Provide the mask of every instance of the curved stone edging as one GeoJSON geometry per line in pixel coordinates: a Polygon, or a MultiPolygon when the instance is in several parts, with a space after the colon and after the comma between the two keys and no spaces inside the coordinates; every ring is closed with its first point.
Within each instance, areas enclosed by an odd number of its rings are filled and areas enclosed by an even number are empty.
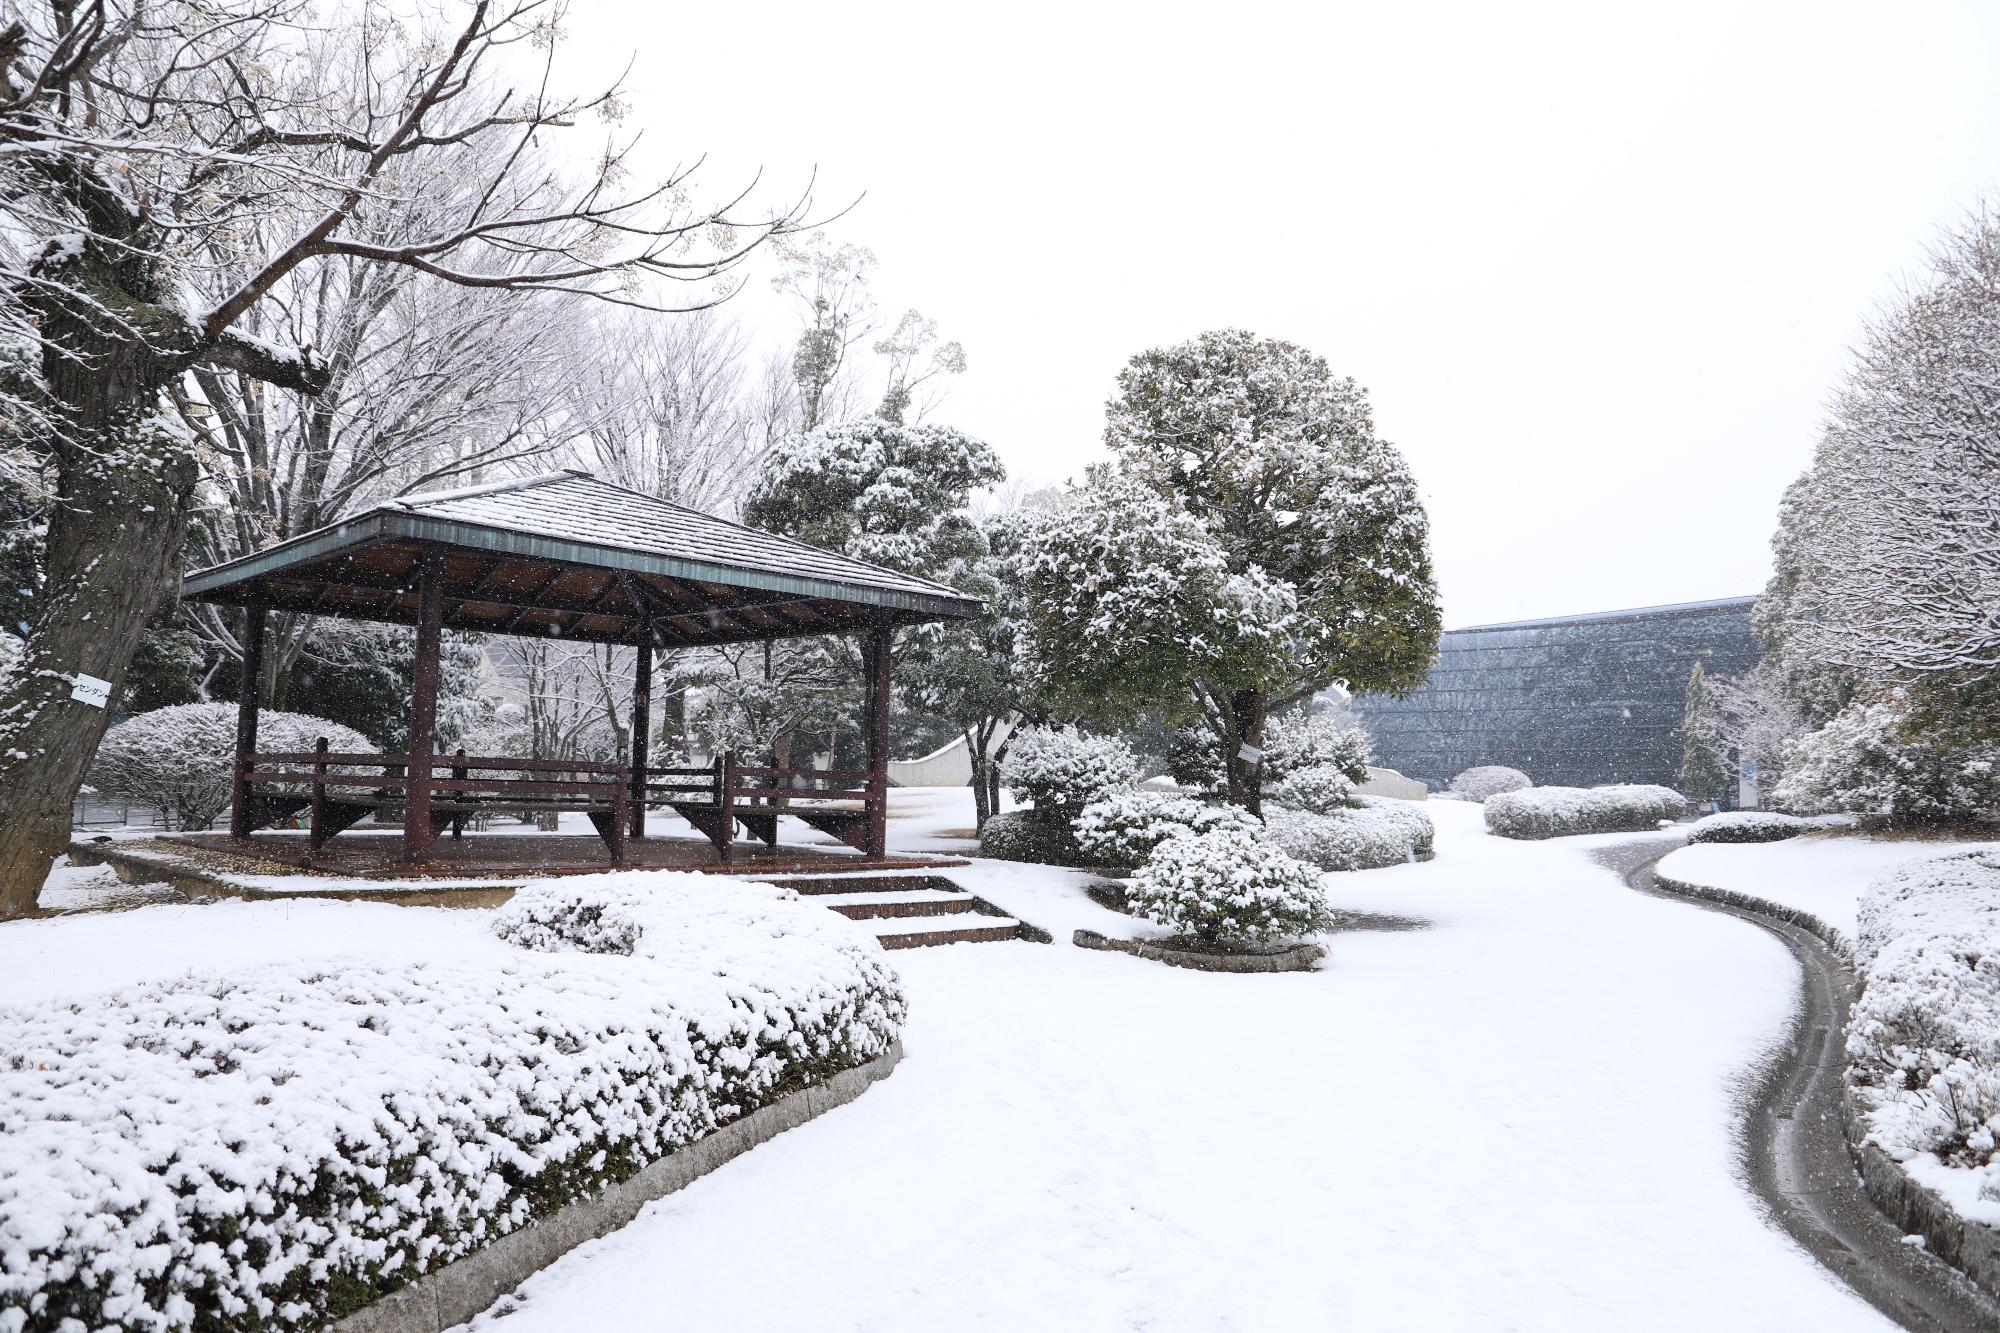
{"type": "MultiPolygon", "coordinates": [[[[1817,1073],[1831,1078],[1840,1091],[1833,1105],[1821,1104],[1824,1120],[1839,1119],[1839,1142],[1822,1153],[1837,1160],[1842,1149],[1860,1184],[1845,1187],[1867,1200],[1868,1214],[1898,1233],[1883,1245],[1881,1238],[1842,1234],[1835,1188],[1805,1171],[1812,1192],[1822,1197],[1812,1221],[1837,1242],[1833,1254],[1798,1233],[1796,1217],[1786,1217],[1787,1229],[1823,1263],[1906,1328],[1922,1330],[2000,1329],[2000,1232],[1960,1217],[1940,1195],[1911,1178],[1900,1164],[1866,1139],[1860,1107],[1847,1083],[1844,1045],[1839,1031],[1824,1033],[1818,1070],[1774,1066],[1766,1075],[1767,1088],[1810,1081],[1817,1073]],[[1950,1290],[1930,1292],[1936,1300],[1912,1299],[1910,1266],[1917,1263],[1917,1253],[1901,1237],[1922,1237],[1922,1253],[1944,1265],[1956,1283],[1950,1290]],[[1874,1282],[1860,1281],[1855,1268],[1867,1264],[1874,1282]]],[[[1844,933],[1815,915],[1758,896],[1667,878],[1643,863],[1627,873],[1635,886],[1642,875],[1654,893],[1739,915],[1765,927],[1789,945],[1801,964],[1837,995],[1836,1027],[1842,1028],[1857,987],[1852,973],[1853,945],[1844,933]],[[1832,965],[1819,964],[1783,931],[1788,926],[1810,937],[1833,956],[1832,965]]],[[[1783,1215],[1783,1205],[1759,1188],[1759,1195],[1783,1215]]],[[[1799,1166],[1788,1161],[1772,1168],[1781,1176],[1799,1166]]],[[[1777,1114],[1791,1122],[1790,1110],[1777,1114]]]]}
{"type": "Polygon", "coordinates": [[[434,1271],[331,1325],[332,1333],[439,1333],[470,1321],[569,1251],[629,1224],[647,1204],[684,1187],[754,1147],[854,1099],[891,1072],[904,1054],[899,1039],[885,1054],[751,1112],[703,1138],[648,1165],[628,1179],[562,1209],[434,1271]]]}
{"type": "Polygon", "coordinates": [[[1268,973],[1313,970],[1326,953],[1323,945],[1303,943],[1270,953],[1212,954],[1165,948],[1149,941],[1116,939],[1085,929],[1077,929],[1072,941],[1079,948],[1121,952],[1174,966],[1210,972],[1248,973],[1268,973]]]}

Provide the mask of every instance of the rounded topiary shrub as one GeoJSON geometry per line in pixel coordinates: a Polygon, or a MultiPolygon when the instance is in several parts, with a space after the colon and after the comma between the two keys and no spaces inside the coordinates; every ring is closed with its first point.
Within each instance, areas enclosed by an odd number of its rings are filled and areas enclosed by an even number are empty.
{"type": "Polygon", "coordinates": [[[1254,833],[1261,827],[1256,817],[1238,806],[1208,803],[1189,797],[1131,789],[1109,792],[1087,805],[1072,826],[1077,844],[1094,865],[1125,868],[1138,868],[1160,844],[1171,838],[1206,832],[1216,828],[1231,827],[1254,833]]]}
{"type": "Polygon", "coordinates": [[[1321,813],[1274,805],[1266,807],[1264,819],[1269,840],[1287,855],[1325,871],[1343,872],[1377,869],[1409,863],[1430,852],[1430,825],[1424,816],[1421,829],[1394,810],[1362,806],[1321,813]]]}
{"type": "MultiPolygon", "coordinates": [[[[208,703],[171,706],[136,715],[106,731],[90,770],[90,785],[106,795],[159,809],[183,829],[205,829],[230,804],[238,712],[236,704],[208,703]]],[[[309,715],[264,709],[259,716],[258,748],[265,752],[309,752],[323,736],[334,753],[377,753],[377,748],[366,736],[343,725],[309,715]]]]}
{"type": "Polygon", "coordinates": [[[1127,900],[1136,915],[1207,944],[1256,945],[1301,938],[1325,927],[1329,913],[1318,870],[1289,856],[1264,839],[1238,828],[1222,828],[1198,835],[1170,839],[1159,845],[1127,887],[1127,900]]]}
{"type": "Polygon", "coordinates": [[[1698,820],[1690,827],[1689,840],[1695,843],[1760,843],[1784,840],[1826,825],[1825,822],[1772,812],[1750,811],[1734,811],[1715,814],[1698,820]]]}
{"type": "Polygon", "coordinates": [[[1267,791],[1269,799],[1285,806],[1318,814],[1329,814],[1354,805],[1356,785],[1346,772],[1330,764],[1321,764],[1293,771],[1267,791]]]}
{"type": "Polygon", "coordinates": [[[1532,780],[1521,770],[1501,765],[1486,765],[1466,769],[1449,783],[1449,792],[1469,801],[1483,802],[1490,797],[1508,792],[1527,789],[1533,785],[1532,780]]]}
{"type": "Polygon", "coordinates": [[[1091,863],[1078,846],[1068,824],[1031,809],[1011,811],[990,816],[980,833],[980,855],[994,859],[1060,866],[1077,866],[1091,863]]]}
{"type": "Polygon", "coordinates": [[[1066,823],[1075,819],[1089,803],[1112,791],[1131,786],[1139,776],[1138,762],[1128,744],[1117,738],[1093,735],[1069,726],[1060,728],[1024,727],[1011,736],[1000,773],[1019,801],[1032,803],[1035,809],[1066,823]]]}

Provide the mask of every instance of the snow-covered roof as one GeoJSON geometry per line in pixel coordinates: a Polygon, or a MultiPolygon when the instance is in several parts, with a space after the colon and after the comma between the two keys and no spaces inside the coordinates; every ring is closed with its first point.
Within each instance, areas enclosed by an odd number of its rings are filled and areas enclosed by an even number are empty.
{"type": "Polygon", "coordinates": [[[950,587],[726,520],[612,484],[577,470],[563,470],[510,481],[412,494],[271,548],[187,576],[182,593],[188,599],[304,608],[302,598],[322,613],[400,621],[414,614],[412,572],[421,551],[443,548],[448,553],[447,623],[461,627],[555,634],[624,641],[637,621],[648,617],[680,623],[682,643],[757,638],[741,623],[726,631],[702,633],[696,617],[713,610],[781,632],[806,633],[851,628],[855,612],[884,614],[897,623],[976,615],[981,604],[950,587]],[[384,602],[352,594],[357,589],[400,593],[384,602]],[[545,572],[562,581],[542,583],[545,572]]]}
{"type": "Polygon", "coordinates": [[[1753,595],[1739,597],[1635,608],[1460,627],[1445,632],[1454,634],[1483,631],[1523,629],[1715,610],[1750,606],[1757,598],[1753,595]]]}

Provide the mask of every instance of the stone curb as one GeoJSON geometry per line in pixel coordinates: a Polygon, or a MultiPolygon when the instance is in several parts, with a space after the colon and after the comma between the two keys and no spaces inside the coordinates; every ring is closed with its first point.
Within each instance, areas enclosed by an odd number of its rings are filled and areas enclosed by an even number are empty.
{"type": "Polygon", "coordinates": [[[1204,954],[1164,948],[1146,941],[1113,939],[1085,928],[1074,932],[1073,942],[1077,947],[1103,951],[1116,951],[1180,967],[1210,972],[1263,973],[1311,971],[1325,955],[1324,947],[1314,943],[1305,943],[1267,954],[1204,954]]]}
{"type": "MultiPolygon", "coordinates": [[[[2000,1300],[2000,1231],[1961,1217],[1944,1197],[1913,1179],[1897,1160],[1866,1140],[1862,1107],[1842,1078],[1842,1126],[1850,1154],[1869,1200],[1905,1234],[1921,1236],[1929,1252],[1967,1276],[1987,1296],[2000,1300]]],[[[1854,960],[1853,945],[1842,932],[1811,914],[1751,895],[1675,880],[1655,873],[1653,882],[1658,889],[1673,896],[1718,903],[1790,923],[1815,936],[1850,964],[1854,960]]],[[[1848,1002],[1855,1000],[1858,986],[1849,986],[1848,1002]]]]}
{"type": "Polygon", "coordinates": [[[469,1321],[569,1251],[629,1224],[648,1203],[677,1191],[752,1148],[855,1098],[892,1071],[904,1054],[899,1039],[885,1054],[759,1109],[645,1167],[629,1179],[514,1232],[395,1291],[330,1326],[332,1333],[439,1333],[469,1321]]]}

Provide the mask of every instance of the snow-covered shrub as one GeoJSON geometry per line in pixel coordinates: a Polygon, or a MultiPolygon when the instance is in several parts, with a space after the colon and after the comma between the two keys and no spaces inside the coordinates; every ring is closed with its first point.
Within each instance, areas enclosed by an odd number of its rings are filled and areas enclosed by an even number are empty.
{"type": "Polygon", "coordinates": [[[1485,765],[1467,769],[1451,780],[1448,791],[1462,798],[1477,802],[1483,802],[1493,796],[1507,792],[1527,789],[1533,785],[1528,775],[1518,769],[1499,765],[1485,765]]]}
{"type": "Polygon", "coordinates": [[[1484,819],[1490,833],[1516,839],[1538,839],[1579,834],[1656,830],[1662,821],[1678,819],[1686,813],[1686,800],[1671,789],[1655,785],[1629,784],[1594,788],[1544,787],[1501,793],[1484,802],[1484,819]]]}
{"type": "Polygon", "coordinates": [[[1170,839],[1159,845],[1127,886],[1127,901],[1136,914],[1164,927],[1209,942],[1255,944],[1302,937],[1324,928],[1328,910],[1318,870],[1289,856],[1258,835],[1235,828],[1219,828],[1203,834],[1170,839]]]}
{"type": "Polygon", "coordinates": [[[994,859],[1047,865],[1072,866],[1088,864],[1090,859],[1079,847],[1069,824],[1031,809],[1023,809],[991,815],[980,831],[980,855],[994,859]]]}
{"type": "Polygon", "coordinates": [[[1332,768],[1356,785],[1367,782],[1371,745],[1366,732],[1336,711],[1309,712],[1297,711],[1281,714],[1268,726],[1265,740],[1264,781],[1281,782],[1297,772],[1317,768],[1332,768]]]}
{"type": "Polygon", "coordinates": [[[1773,793],[1775,803],[1802,815],[1838,811],[1884,815],[1896,820],[1936,822],[1968,819],[2000,806],[2000,746],[1982,745],[1959,748],[1910,740],[1901,733],[1906,710],[1899,699],[1891,697],[1869,702],[1855,701],[1816,731],[1790,742],[1785,749],[1785,774],[1773,793]]]}
{"type": "Polygon", "coordinates": [[[676,1151],[777,1096],[884,1053],[898,1036],[905,999],[877,944],[834,915],[774,886],[629,872],[525,890],[500,916],[503,934],[552,946],[588,938],[606,951],[588,960],[526,951],[506,967],[455,961],[396,968],[355,961],[274,964],[145,984],[81,1001],[0,1009],[0,1329],[250,1330],[323,1327],[372,1299],[676,1151]],[[599,927],[608,918],[636,927],[624,957],[599,927]]]}
{"type": "Polygon", "coordinates": [[[1785,840],[1813,830],[1831,826],[1831,821],[1821,818],[1805,818],[1768,811],[1731,811],[1705,816],[1690,826],[1689,841],[1696,843],[1758,843],[1785,840]]]}
{"type": "Polygon", "coordinates": [[[2000,1199],[2000,852],[1985,851],[1924,860],[1898,867],[1872,885],[1859,904],[1857,952],[1860,989],[1848,1030],[1849,1079],[1862,1106],[1869,1138],[1898,1159],[1931,1152],[1950,1165],[1986,1168],[1981,1195],[2000,1199]]]}
{"type": "Polygon", "coordinates": [[[1429,816],[1418,803],[1397,798],[1364,794],[1358,794],[1352,799],[1361,810],[1369,812],[1369,817],[1401,828],[1407,837],[1413,854],[1418,857],[1427,857],[1434,851],[1435,825],[1429,816]]]}
{"type": "Polygon", "coordinates": [[[1219,827],[1232,827],[1255,833],[1262,827],[1256,817],[1240,807],[1206,802],[1190,797],[1130,789],[1110,792],[1087,805],[1072,826],[1077,845],[1094,864],[1111,867],[1136,868],[1167,838],[1203,833],[1219,827]]]}
{"type": "Polygon", "coordinates": [[[1311,766],[1294,771],[1267,790],[1266,795],[1269,800],[1292,808],[1325,815],[1354,805],[1355,783],[1340,769],[1329,764],[1311,766]]]}
{"type": "Polygon", "coordinates": [[[1428,815],[1411,803],[1390,798],[1359,796],[1353,806],[1318,812],[1278,805],[1267,805],[1263,816],[1269,840],[1289,855],[1328,871],[1356,871],[1407,863],[1430,855],[1435,832],[1428,815]]]}
{"type": "Polygon", "coordinates": [[[1090,802],[1111,791],[1130,786],[1138,778],[1138,765],[1129,746],[1121,739],[1085,733],[1070,725],[1061,728],[1033,727],[1019,729],[1011,736],[1001,773],[1019,801],[1030,802],[1038,812],[1069,822],[1090,802]]]}
{"type": "MultiPolygon", "coordinates": [[[[231,796],[237,724],[236,704],[211,703],[178,705],[136,715],[107,730],[90,769],[90,784],[105,795],[156,808],[173,816],[178,828],[204,829],[227,807],[231,796]]],[[[334,753],[377,753],[377,747],[362,734],[343,725],[303,714],[266,710],[259,714],[258,749],[268,752],[310,752],[322,736],[334,753]]]]}

